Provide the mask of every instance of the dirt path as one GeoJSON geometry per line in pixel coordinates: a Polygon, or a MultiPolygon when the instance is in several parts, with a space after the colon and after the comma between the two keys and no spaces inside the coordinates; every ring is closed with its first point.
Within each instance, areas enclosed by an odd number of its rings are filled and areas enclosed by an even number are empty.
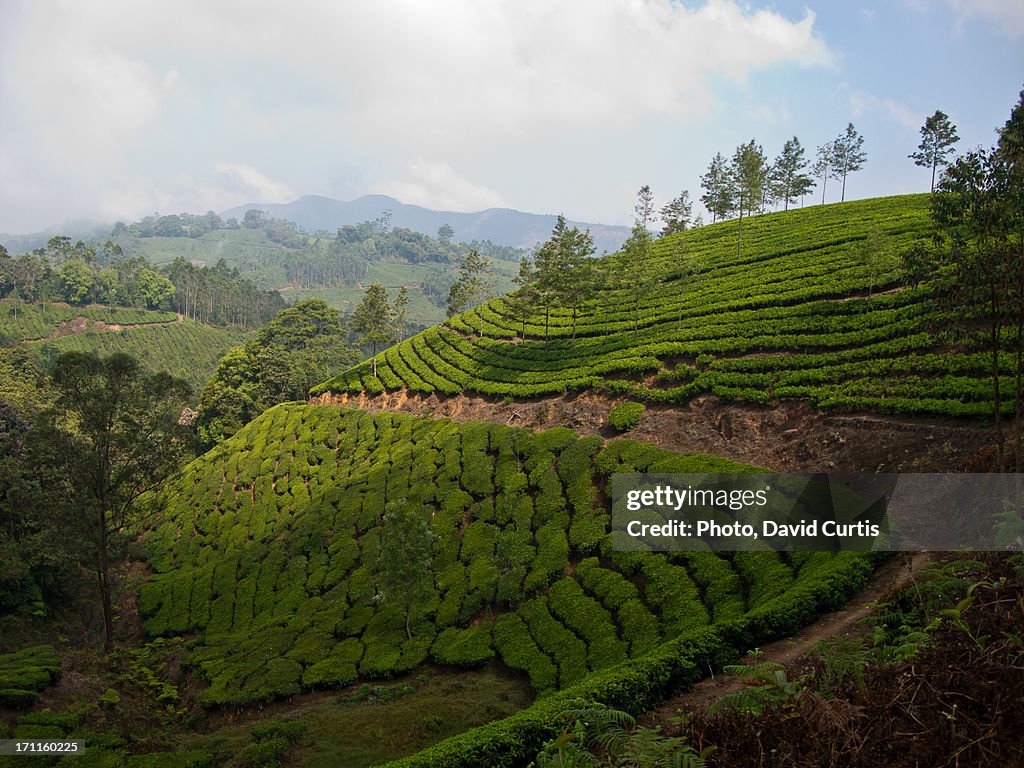
{"type": "MultiPolygon", "coordinates": [[[[758,662],[770,661],[782,664],[788,668],[792,679],[794,666],[819,642],[826,639],[853,634],[859,630],[858,622],[870,614],[878,600],[892,591],[911,583],[916,574],[931,563],[934,557],[932,553],[897,554],[877,570],[865,588],[853,598],[840,610],[826,615],[794,635],[766,645],[759,649],[758,662]]],[[[728,693],[740,690],[745,683],[736,676],[720,674],[705,678],[688,690],[666,700],[641,718],[641,724],[648,726],[666,722],[676,717],[680,709],[706,707],[728,693]]]]}
{"type": "Polygon", "coordinates": [[[88,330],[111,331],[118,331],[143,327],[175,324],[183,322],[183,316],[179,313],[175,320],[159,321],[147,323],[130,323],[126,324],[108,323],[101,320],[90,320],[82,315],[71,320],[60,323],[52,333],[46,336],[32,339],[24,339],[19,343],[26,344],[43,342],[72,334],[82,333],[88,330]]]}
{"type": "MultiPolygon", "coordinates": [[[[769,405],[725,402],[706,394],[684,404],[650,404],[637,427],[625,436],[676,451],[709,453],[777,471],[917,472],[986,471],[987,449],[993,442],[991,431],[950,419],[899,418],[826,412],[802,401],[784,401],[769,405]]],[[[607,411],[623,401],[590,391],[507,403],[500,399],[468,394],[451,396],[429,395],[402,390],[376,395],[324,394],[312,399],[313,403],[351,406],[373,411],[390,410],[465,421],[477,420],[536,429],[567,426],[584,435],[600,435],[610,440],[616,436],[607,426],[607,411]]]]}

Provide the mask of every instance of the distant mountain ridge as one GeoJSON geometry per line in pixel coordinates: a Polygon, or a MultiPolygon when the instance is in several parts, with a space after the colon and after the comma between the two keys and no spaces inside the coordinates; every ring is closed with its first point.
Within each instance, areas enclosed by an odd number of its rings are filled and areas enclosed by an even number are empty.
{"type": "MultiPolygon", "coordinates": [[[[285,204],[246,204],[221,212],[222,218],[234,217],[241,220],[249,209],[263,210],[271,217],[291,221],[307,231],[325,230],[332,231],[342,226],[377,219],[388,209],[391,213],[391,226],[405,228],[434,236],[442,225],[449,224],[455,230],[454,241],[465,242],[489,240],[495,244],[524,248],[531,248],[549,237],[556,220],[556,215],[528,213],[506,208],[494,208],[472,213],[433,210],[416,205],[406,204],[386,195],[372,194],[348,202],[321,196],[309,195],[285,204]]],[[[597,253],[617,251],[629,235],[629,227],[569,221],[570,226],[589,229],[593,237],[597,253]]]]}

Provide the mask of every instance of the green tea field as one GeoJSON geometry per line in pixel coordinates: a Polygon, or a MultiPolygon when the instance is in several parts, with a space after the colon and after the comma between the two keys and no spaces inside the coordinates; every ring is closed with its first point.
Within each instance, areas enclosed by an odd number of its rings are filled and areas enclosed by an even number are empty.
{"type": "Polygon", "coordinates": [[[926,194],[858,201],[759,216],[744,222],[741,253],[737,253],[737,221],[727,221],[656,240],[649,288],[637,299],[636,286],[605,287],[579,314],[574,332],[569,310],[552,309],[549,326],[538,311],[521,322],[501,299],[459,315],[380,354],[375,379],[368,361],[322,385],[315,392],[376,392],[401,390],[442,394],[471,393],[517,399],[589,389],[656,402],[682,403],[703,392],[748,403],[799,397],[822,407],[890,413],[966,416],[990,415],[992,407],[987,357],[967,343],[956,348],[941,346],[930,332],[936,319],[926,289],[902,285],[899,254],[931,234],[926,194]],[[860,250],[870,235],[877,250],[867,259],[860,250]]]}

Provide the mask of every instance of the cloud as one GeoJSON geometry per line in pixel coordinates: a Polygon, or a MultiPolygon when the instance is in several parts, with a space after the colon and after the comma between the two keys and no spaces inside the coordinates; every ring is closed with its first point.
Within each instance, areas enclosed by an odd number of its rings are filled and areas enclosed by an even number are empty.
{"type": "Polygon", "coordinates": [[[869,112],[878,112],[882,114],[905,130],[914,132],[918,131],[924,120],[924,115],[918,113],[901,102],[891,98],[883,98],[862,90],[853,90],[849,97],[851,112],[854,118],[858,118],[869,112]]]}
{"type": "Polygon", "coordinates": [[[447,163],[418,161],[409,167],[405,179],[380,184],[375,191],[395,197],[401,201],[441,210],[462,211],[476,211],[496,207],[507,207],[498,193],[484,186],[475,184],[462,177],[447,163]]]}
{"type": "Polygon", "coordinates": [[[950,5],[957,17],[957,24],[962,25],[970,19],[977,18],[990,23],[1002,34],[1008,37],[1013,38],[1024,35],[1024,4],[1016,0],[949,0],[950,5]]]}
{"type": "MultiPolygon", "coordinates": [[[[6,0],[0,42],[0,171],[13,170],[20,189],[0,192],[0,228],[32,211],[109,207],[101,200],[145,199],[184,171],[202,183],[216,158],[230,155],[282,177],[290,157],[321,150],[324,168],[353,158],[365,167],[409,168],[408,188],[440,191],[443,163],[417,160],[499,152],[509,145],[529,148],[548,138],[569,139],[580,132],[616,132],[660,118],[681,121],[708,115],[717,105],[713,90],[722,78],[743,84],[753,73],[772,67],[832,67],[834,55],[816,31],[813,11],[793,20],[773,10],[754,10],[735,0],[710,0],[697,8],[669,0],[496,0],[484,3],[473,0],[379,0],[373,3],[339,3],[334,0],[298,0],[293,3],[187,0],[107,0],[99,4],[64,0],[6,0]],[[45,191],[60,187],[80,192],[60,200],[45,191]],[[224,109],[229,95],[242,109],[224,109]],[[360,147],[361,157],[340,147],[360,147]]],[[[463,181],[452,170],[450,200],[495,200],[495,192],[463,181]]],[[[309,192],[292,168],[287,183],[309,192]]],[[[378,170],[377,179],[396,175],[378,170]]]]}
{"type": "Polygon", "coordinates": [[[248,202],[271,203],[281,203],[293,201],[297,195],[287,185],[273,180],[258,170],[249,165],[243,164],[219,163],[215,167],[219,187],[227,194],[238,196],[248,202]]]}

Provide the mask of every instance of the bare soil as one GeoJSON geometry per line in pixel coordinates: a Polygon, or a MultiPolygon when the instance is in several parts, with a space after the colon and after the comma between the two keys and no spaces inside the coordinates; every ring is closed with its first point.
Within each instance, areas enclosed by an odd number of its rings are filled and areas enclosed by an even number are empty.
{"type": "MultiPolygon", "coordinates": [[[[802,401],[781,401],[768,406],[723,401],[705,394],[684,405],[649,405],[639,425],[624,436],[681,452],[709,453],[777,471],[919,472],[984,471],[990,467],[993,438],[991,430],[950,419],[901,418],[826,412],[802,401]]],[[[607,412],[623,400],[589,392],[511,402],[475,395],[443,396],[397,391],[376,395],[324,394],[312,399],[311,403],[349,406],[374,411],[398,411],[466,421],[487,421],[536,429],[567,426],[584,435],[600,435],[610,440],[618,436],[607,425],[607,412]]]]}

